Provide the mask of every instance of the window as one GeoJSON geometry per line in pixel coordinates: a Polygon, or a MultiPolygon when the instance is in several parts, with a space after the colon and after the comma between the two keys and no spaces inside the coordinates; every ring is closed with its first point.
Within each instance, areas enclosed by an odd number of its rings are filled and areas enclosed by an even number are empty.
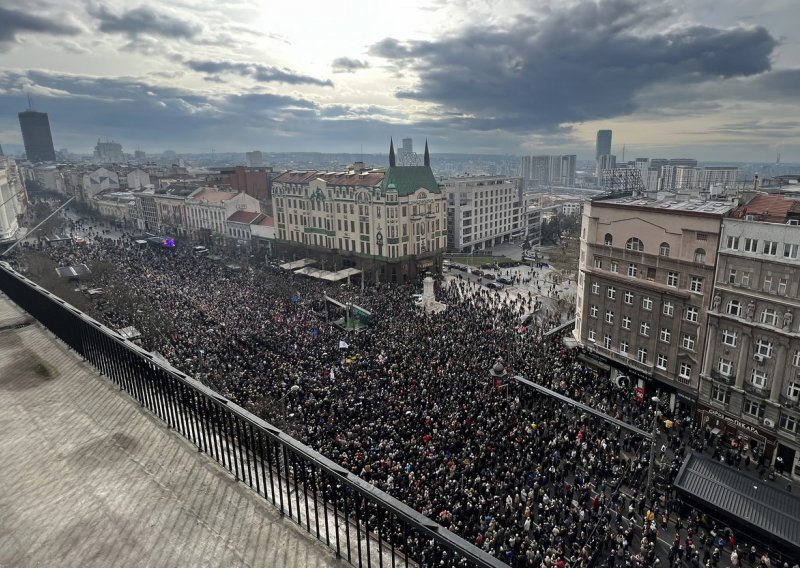
{"type": "Polygon", "coordinates": [[[777,292],[778,295],[786,295],[787,283],[787,278],[780,278],[778,283],[777,292]]]}
{"type": "Polygon", "coordinates": [[[611,324],[613,324],[614,316],[614,312],[610,310],[608,310],[605,315],[605,319],[606,323],[611,324]]]}
{"type": "Polygon", "coordinates": [[[787,387],[786,396],[790,399],[796,401],[800,398],[800,383],[789,383],[787,387]]]}
{"type": "Polygon", "coordinates": [[[781,414],[779,424],[780,428],[787,431],[795,433],[797,430],[797,420],[792,416],[785,414],[781,414]]]}
{"type": "Polygon", "coordinates": [[[616,296],[616,288],[610,285],[607,289],[607,295],[608,299],[613,300],[615,300],[616,296]]]}
{"type": "Polygon", "coordinates": [[[770,292],[772,288],[772,276],[767,274],[764,278],[763,283],[762,290],[768,292],[770,292]]]}
{"type": "Polygon", "coordinates": [[[589,315],[592,317],[596,318],[598,313],[598,307],[595,305],[590,305],[589,315]]]}
{"type": "Polygon", "coordinates": [[[698,308],[694,307],[687,307],[685,311],[685,317],[684,319],[690,322],[697,323],[699,319],[699,312],[698,308]]]}
{"type": "Polygon", "coordinates": [[[757,354],[767,358],[772,358],[773,346],[772,342],[761,339],[759,339],[756,345],[756,350],[757,354]]]}
{"type": "Polygon", "coordinates": [[[643,348],[638,348],[637,353],[637,358],[638,362],[645,364],[647,360],[647,349],[643,348]]]}
{"type": "Polygon", "coordinates": [[[619,350],[621,354],[627,355],[628,353],[629,346],[628,342],[624,341],[620,342],[619,350]]]}
{"type": "Polygon", "coordinates": [[[693,351],[695,346],[695,336],[688,334],[684,334],[682,337],[681,346],[685,349],[693,351]]]}
{"type": "Polygon", "coordinates": [[[765,308],[761,314],[761,323],[774,326],[777,325],[778,319],[778,315],[775,309],[769,308],[765,308]]]}
{"type": "Polygon", "coordinates": [[[618,273],[618,262],[616,261],[612,261],[611,264],[611,271],[615,273],[618,273]]]}
{"type": "Polygon", "coordinates": [[[697,263],[704,263],[705,261],[706,252],[703,248],[699,248],[695,250],[694,255],[694,262],[697,263]]]}
{"type": "Polygon", "coordinates": [[[707,241],[707,234],[698,232],[696,235],[696,240],[699,241],[707,241]]]}
{"type": "Polygon", "coordinates": [[[776,256],[777,254],[778,243],[774,241],[764,241],[762,250],[763,254],[771,256],[776,256]]]}
{"type": "Polygon", "coordinates": [[[727,305],[726,312],[727,314],[737,316],[737,317],[741,316],[741,312],[742,308],[740,302],[737,300],[730,300],[727,305]]]}
{"type": "Polygon", "coordinates": [[[654,281],[656,277],[656,269],[651,267],[647,267],[647,272],[646,279],[650,281],[654,281]]]}
{"type": "Polygon", "coordinates": [[[758,243],[757,239],[746,238],[744,244],[744,252],[750,252],[754,253],[757,252],[758,243]]]}
{"type": "Polygon", "coordinates": [[[678,285],[679,277],[679,273],[671,271],[668,274],[667,281],[667,285],[671,287],[677,287],[678,285]]]}
{"type": "Polygon", "coordinates": [[[720,356],[717,367],[720,373],[726,376],[731,376],[733,368],[733,362],[720,356]]]}
{"type": "Polygon", "coordinates": [[[602,258],[600,257],[595,257],[594,260],[594,267],[597,268],[602,268],[602,258]]]}
{"type": "Polygon", "coordinates": [[[758,401],[750,399],[746,399],[744,403],[743,408],[744,412],[747,414],[760,419],[764,417],[765,408],[764,404],[758,401]]]}
{"type": "Polygon", "coordinates": [[[703,279],[702,277],[694,276],[690,276],[690,291],[696,293],[702,293],[702,289],[703,279]]]}
{"type": "Polygon", "coordinates": [[[749,286],[751,274],[750,272],[742,272],[741,279],[741,286],[749,288],[749,286]]]}
{"type": "Polygon", "coordinates": [[[611,349],[611,345],[612,339],[611,335],[605,333],[604,337],[603,344],[606,349],[611,349]]]}
{"type": "Polygon", "coordinates": [[[635,264],[629,264],[628,269],[628,276],[632,277],[636,277],[637,275],[637,265],[635,264]]]}
{"type": "Polygon", "coordinates": [[[593,281],[591,285],[591,293],[594,294],[599,294],[600,289],[600,285],[598,281],[593,281]]]}
{"type": "Polygon", "coordinates": [[[644,336],[649,336],[650,324],[647,322],[640,322],[640,328],[639,333],[644,336]]]}
{"type": "Polygon", "coordinates": [[[629,305],[633,303],[634,296],[632,292],[628,291],[624,291],[624,303],[629,305]]]}
{"type": "Polygon", "coordinates": [[[784,243],[784,257],[789,258],[796,259],[798,256],[798,250],[800,249],[800,245],[794,244],[784,243]]]}
{"type": "Polygon", "coordinates": [[[731,284],[735,284],[736,280],[737,270],[733,268],[729,270],[728,283],[731,284]]]}
{"type": "Polygon", "coordinates": [[[763,389],[766,388],[768,378],[765,372],[757,369],[753,369],[751,375],[750,381],[753,386],[759,389],[763,389]]]}
{"type": "Polygon", "coordinates": [[[691,365],[685,362],[682,362],[679,367],[678,377],[686,381],[691,380],[691,373],[692,369],[691,365]]]}
{"type": "Polygon", "coordinates": [[[715,383],[712,387],[712,399],[717,402],[724,404],[729,404],[730,400],[730,390],[720,385],[715,383]]]}
{"type": "Polygon", "coordinates": [[[633,238],[628,239],[626,243],[626,249],[633,251],[644,252],[644,246],[642,241],[635,237],[631,237],[633,238]]]}
{"type": "Polygon", "coordinates": [[[666,370],[667,364],[667,357],[663,354],[658,353],[660,354],[657,355],[656,366],[658,368],[664,370],[666,370]]]}
{"type": "Polygon", "coordinates": [[[800,367],[800,350],[796,350],[793,355],[793,359],[792,362],[793,366],[798,367],[800,367]]]}
{"type": "Polygon", "coordinates": [[[669,257],[670,255],[670,246],[667,242],[662,242],[660,245],[659,250],[659,254],[660,256],[669,257]]]}
{"type": "Polygon", "coordinates": [[[734,331],[728,330],[722,330],[722,344],[732,347],[736,347],[738,333],[734,331]]]}
{"type": "Polygon", "coordinates": [[[653,308],[653,299],[650,297],[643,297],[642,300],[642,308],[645,310],[651,311],[653,308]]]}
{"type": "Polygon", "coordinates": [[[667,316],[671,316],[670,317],[674,315],[674,304],[670,301],[665,301],[663,305],[662,313],[667,316]]]}
{"type": "Polygon", "coordinates": [[[671,338],[671,331],[667,328],[661,328],[659,336],[660,341],[667,343],[669,343],[671,338]]]}
{"type": "Polygon", "coordinates": [[[611,234],[610,233],[606,233],[604,239],[604,245],[607,246],[612,246],[613,242],[613,238],[611,234]]]}
{"type": "Polygon", "coordinates": [[[591,330],[591,328],[588,332],[588,341],[593,342],[597,341],[596,340],[596,334],[595,330],[591,330]]]}
{"type": "Polygon", "coordinates": [[[624,329],[629,330],[631,325],[631,319],[629,316],[625,316],[622,318],[621,327],[624,329]]]}
{"type": "Polygon", "coordinates": [[[738,250],[739,246],[739,237],[735,237],[729,236],[727,239],[727,248],[730,249],[734,250],[738,250]]]}

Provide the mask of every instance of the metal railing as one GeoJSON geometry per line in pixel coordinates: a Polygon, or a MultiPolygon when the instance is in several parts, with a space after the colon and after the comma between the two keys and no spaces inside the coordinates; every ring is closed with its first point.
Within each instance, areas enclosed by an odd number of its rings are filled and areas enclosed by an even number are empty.
{"type": "Polygon", "coordinates": [[[440,566],[499,567],[505,564],[424,516],[190,377],[155,359],[152,355],[10,268],[7,263],[0,262],[0,290],[129,395],[243,482],[309,533],[335,551],[336,555],[354,566],[440,566]]]}

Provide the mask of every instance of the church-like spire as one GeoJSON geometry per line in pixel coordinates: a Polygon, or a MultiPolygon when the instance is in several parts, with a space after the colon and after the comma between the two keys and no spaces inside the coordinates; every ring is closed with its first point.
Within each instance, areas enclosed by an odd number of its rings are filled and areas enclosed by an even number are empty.
{"type": "Polygon", "coordinates": [[[393,140],[394,139],[390,138],[389,162],[389,167],[394,167],[396,166],[396,162],[394,149],[393,144],[393,140]]]}
{"type": "Polygon", "coordinates": [[[429,167],[430,167],[430,156],[428,147],[427,138],[425,142],[424,157],[424,166],[429,167]]]}

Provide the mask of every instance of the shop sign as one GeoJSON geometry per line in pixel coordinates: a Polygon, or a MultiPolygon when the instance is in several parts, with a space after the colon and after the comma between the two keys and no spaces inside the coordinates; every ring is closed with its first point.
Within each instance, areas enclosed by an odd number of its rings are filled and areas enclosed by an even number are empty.
{"type": "Polygon", "coordinates": [[[703,411],[709,415],[716,417],[737,428],[746,431],[762,436],[763,436],[758,428],[734,418],[730,417],[719,411],[714,409],[708,409],[703,411]]]}

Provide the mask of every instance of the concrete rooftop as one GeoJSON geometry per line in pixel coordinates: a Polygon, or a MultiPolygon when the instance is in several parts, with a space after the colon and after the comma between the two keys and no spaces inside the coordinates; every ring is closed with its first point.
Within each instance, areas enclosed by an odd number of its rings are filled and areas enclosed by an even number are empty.
{"type": "Polygon", "coordinates": [[[0,566],[161,567],[173,566],[212,567],[345,567],[334,554],[278,512],[176,433],[139,407],[0,293],[0,561],[0,566]]]}

